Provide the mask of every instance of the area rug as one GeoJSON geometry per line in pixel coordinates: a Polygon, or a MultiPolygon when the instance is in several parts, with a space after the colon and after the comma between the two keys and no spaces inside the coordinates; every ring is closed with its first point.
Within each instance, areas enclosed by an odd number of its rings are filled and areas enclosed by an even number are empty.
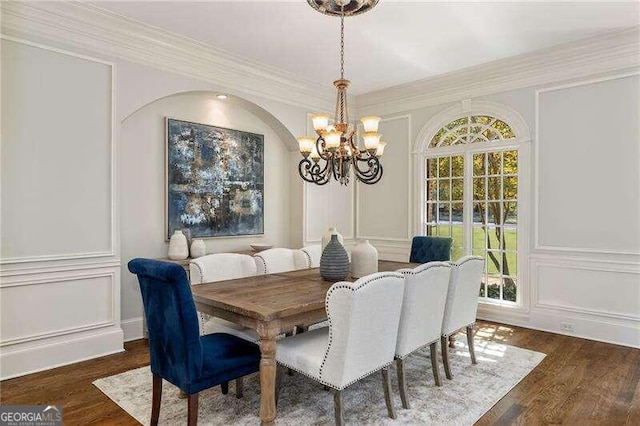
{"type": "MultiPolygon", "coordinates": [[[[397,384],[395,367],[392,368],[392,392],[397,413],[397,420],[388,419],[384,399],[381,376],[378,372],[347,388],[343,393],[345,423],[350,424],[417,424],[440,425],[472,425],[543,360],[544,354],[498,343],[477,340],[476,345],[477,365],[471,365],[467,347],[459,341],[451,352],[453,380],[446,380],[439,356],[443,387],[435,387],[427,347],[408,357],[406,369],[410,409],[402,409],[397,384]]],[[[289,376],[283,373],[276,423],[280,425],[312,425],[331,424],[334,420],[333,396],[320,385],[300,374],[289,376]]],[[[259,376],[255,374],[245,378],[244,397],[236,400],[234,393],[234,385],[230,384],[229,394],[222,395],[219,387],[200,392],[199,402],[199,425],[255,425],[259,423],[257,415],[259,404],[259,376]]],[[[94,385],[143,425],[149,424],[151,408],[151,386],[152,378],[149,367],[144,367],[95,381],[94,385]]],[[[186,422],[187,408],[186,400],[178,398],[179,389],[164,381],[159,424],[181,424],[186,422]]]]}

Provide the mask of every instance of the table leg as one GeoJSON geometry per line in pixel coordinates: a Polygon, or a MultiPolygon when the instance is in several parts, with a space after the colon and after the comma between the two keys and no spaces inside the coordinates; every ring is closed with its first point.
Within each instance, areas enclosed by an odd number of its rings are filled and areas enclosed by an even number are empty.
{"type": "Polygon", "coordinates": [[[272,425],[276,417],[276,402],[275,397],[276,375],[276,363],[275,359],[276,347],[275,336],[270,333],[265,333],[265,337],[261,335],[260,348],[261,353],[260,370],[260,384],[261,388],[260,395],[260,411],[259,413],[262,425],[272,425]]]}

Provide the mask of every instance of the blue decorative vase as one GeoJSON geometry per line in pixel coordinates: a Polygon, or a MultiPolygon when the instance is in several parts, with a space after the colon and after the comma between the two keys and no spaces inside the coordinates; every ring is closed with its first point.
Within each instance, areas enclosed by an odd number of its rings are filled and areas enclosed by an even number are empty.
{"type": "Polygon", "coordinates": [[[349,275],[350,269],[349,257],[344,247],[338,240],[338,235],[333,234],[330,241],[323,250],[320,262],[320,276],[326,280],[334,282],[346,279],[349,275]]]}

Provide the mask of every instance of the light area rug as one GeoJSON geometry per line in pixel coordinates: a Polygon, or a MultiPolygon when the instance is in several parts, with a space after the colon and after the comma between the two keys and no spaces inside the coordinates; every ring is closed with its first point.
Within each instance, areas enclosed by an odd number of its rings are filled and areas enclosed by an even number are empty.
{"type": "MultiPolygon", "coordinates": [[[[347,388],[343,393],[345,422],[349,424],[415,424],[438,425],[472,425],[543,360],[544,354],[494,342],[476,341],[477,365],[471,364],[467,347],[459,341],[450,353],[453,380],[446,380],[439,355],[443,387],[435,387],[427,347],[409,356],[406,363],[406,371],[410,409],[402,409],[397,385],[395,365],[391,369],[393,379],[392,389],[397,415],[397,420],[388,419],[383,392],[381,374],[376,373],[347,388]]],[[[317,383],[297,373],[291,377],[283,373],[276,423],[280,425],[310,425],[331,424],[334,420],[333,394],[317,383]]],[[[238,400],[234,393],[234,385],[230,384],[229,394],[223,395],[218,387],[201,392],[199,400],[199,425],[259,425],[259,376],[255,374],[245,378],[244,397],[238,400]]],[[[147,425],[150,421],[152,376],[148,366],[94,381],[94,385],[141,423],[147,425]]],[[[164,380],[160,420],[161,425],[185,424],[187,416],[187,401],[178,397],[179,389],[164,380]]]]}

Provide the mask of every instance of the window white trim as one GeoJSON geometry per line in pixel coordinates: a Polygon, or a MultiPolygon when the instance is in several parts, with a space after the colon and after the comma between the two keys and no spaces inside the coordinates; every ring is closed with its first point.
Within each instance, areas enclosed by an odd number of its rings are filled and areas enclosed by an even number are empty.
{"type": "MultiPolygon", "coordinates": [[[[416,182],[413,193],[414,199],[414,234],[422,233],[426,202],[425,169],[426,158],[459,154],[465,155],[465,174],[472,176],[472,157],[474,153],[501,150],[518,150],[518,239],[517,246],[518,258],[517,263],[519,288],[516,305],[509,302],[503,303],[496,301],[481,302],[495,307],[508,306],[512,311],[529,312],[531,298],[531,287],[529,277],[530,230],[529,221],[531,206],[530,202],[532,181],[531,176],[530,133],[529,128],[522,116],[508,106],[487,101],[471,100],[467,99],[460,102],[436,114],[422,127],[413,145],[413,177],[416,182]],[[431,140],[442,127],[459,118],[472,115],[485,115],[497,118],[509,125],[516,135],[514,139],[492,141],[433,148],[429,147],[431,140]]],[[[465,223],[471,223],[473,213],[471,209],[465,209],[465,223]]],[[[472,197],[472,191],[465,186],[464,197],[465,205],[469,204],[467,198],[472,197]]],[[[471,235],[466,235],[473,231],[465,228],[465,241],[470,241],[471,235]]],[[[465,251],[471,253],[471,244],[467,244],[465,251]]]]}

